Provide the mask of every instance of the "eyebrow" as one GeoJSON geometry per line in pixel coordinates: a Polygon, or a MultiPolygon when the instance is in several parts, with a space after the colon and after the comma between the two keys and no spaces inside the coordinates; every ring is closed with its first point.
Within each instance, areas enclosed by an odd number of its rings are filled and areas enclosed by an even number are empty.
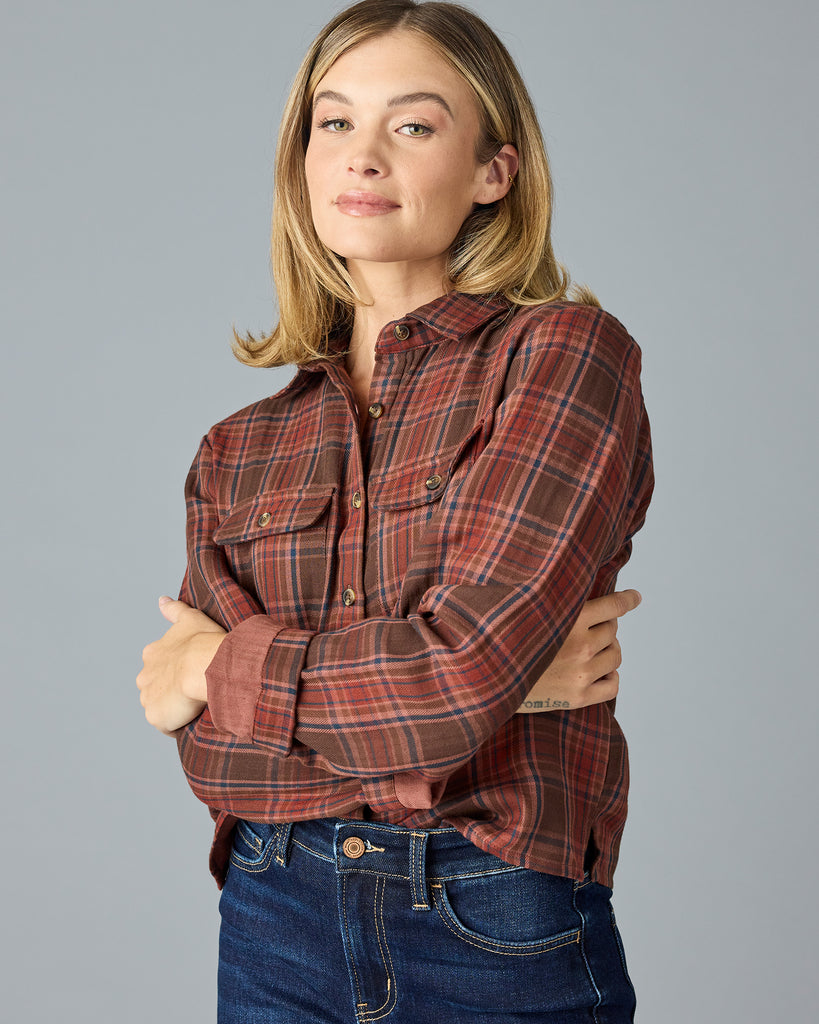
{"type": "MultiPolygon", "coordinates": [[[[390,108],[405,106],[426,101],[434,102],[445,110],[448,115],[454,120],[454,116],[449,105],[441,95],[436,93],[422,91],[395,96],[388,100],[387,105],[390,108]]],[[[353,105],[352,101],[345,95],[332,90],[325,90],[315,95],[313,103],[314,108],[322,100],[327,100],[349,106],[353,105]]]]}

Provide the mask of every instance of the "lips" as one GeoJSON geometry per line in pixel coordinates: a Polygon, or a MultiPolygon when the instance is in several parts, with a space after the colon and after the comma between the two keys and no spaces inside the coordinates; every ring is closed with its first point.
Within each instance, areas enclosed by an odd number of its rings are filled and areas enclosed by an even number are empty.
{"type": "Polygon", "coordinates": [[[339,195],[333,203],[341,212],[351,216],[376,216],[389,213],[399,208],[398,204],[387,198],[376,193],[366,191],[350,190],[339,195]]]}

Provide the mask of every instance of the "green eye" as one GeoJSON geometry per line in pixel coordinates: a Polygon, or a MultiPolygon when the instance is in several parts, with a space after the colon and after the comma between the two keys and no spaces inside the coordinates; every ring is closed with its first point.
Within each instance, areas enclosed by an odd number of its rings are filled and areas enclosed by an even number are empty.
{"type": "Polygon", "coordinates": [[[428,126],[421,123],[411,123],[402,126],[401,130],[408,136],[419,138],[431,133],[432,129],[428,126]]]}
{"type": "Polygon", "coordinates": [[[321,122],[319,126],[320,128],[329,130],[335,132],[346,132],[350,127],[350,123],[346,119],[338,118],[331,118],[321,122]]]}

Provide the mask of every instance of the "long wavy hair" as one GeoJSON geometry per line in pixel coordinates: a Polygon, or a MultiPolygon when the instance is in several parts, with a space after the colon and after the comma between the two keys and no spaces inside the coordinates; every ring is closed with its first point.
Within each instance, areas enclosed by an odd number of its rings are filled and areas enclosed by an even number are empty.
{"type": "Polygon", "coordinates": [[[519,153],[519,169],[513,186],[502,200],[477,207],[463,224],[448,254],[447,274],[453,290],[471,294],[496,293],[521,306],[569,298],[597,306],[597,298],[586,287],[570,286],[568,273],[555,257],[551,242],[552,178],[540,128],[530,96],[509,53],[493,31],[474,12],[454,3],[405,0],[364,0],[340,12],[317,36],[295,77],[284,112],[277,145],[271,241],[272,268],[278,298],[279,322],[269,334],[259,337],[235,335],[234,352],[241,362],[255,366],[303,364],[327,355],[330,336],[351,329],[355,306],[362,301],[342,259],[327,248],[314,231],[305,173],[305,156],[310,134],[313,97],[319,82],[339,56],[366,40],[398,30],[414,32],[466,80],[476,97],[481,121],[476,156],[478,163],[488,163],[504,144],[511,143],[519,153]]]}

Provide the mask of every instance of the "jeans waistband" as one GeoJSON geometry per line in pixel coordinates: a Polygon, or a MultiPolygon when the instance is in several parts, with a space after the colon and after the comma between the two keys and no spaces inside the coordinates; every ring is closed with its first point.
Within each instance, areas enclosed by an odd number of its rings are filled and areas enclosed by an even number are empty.
{"type": "Polygon", "coordinates": [[[253,831],[266,843],[275,842],[277,861],[285,866],[294,845],[308,854],[333,864],[338,873],[360,873],[387,876],[409,882],[414,910],[430,909],[428,883],[522,870],[476,847],[452,827],[431,830],[411,829],[386,823],[348,819],[320,819],[286,824],[252,824],[253,831]]]}

